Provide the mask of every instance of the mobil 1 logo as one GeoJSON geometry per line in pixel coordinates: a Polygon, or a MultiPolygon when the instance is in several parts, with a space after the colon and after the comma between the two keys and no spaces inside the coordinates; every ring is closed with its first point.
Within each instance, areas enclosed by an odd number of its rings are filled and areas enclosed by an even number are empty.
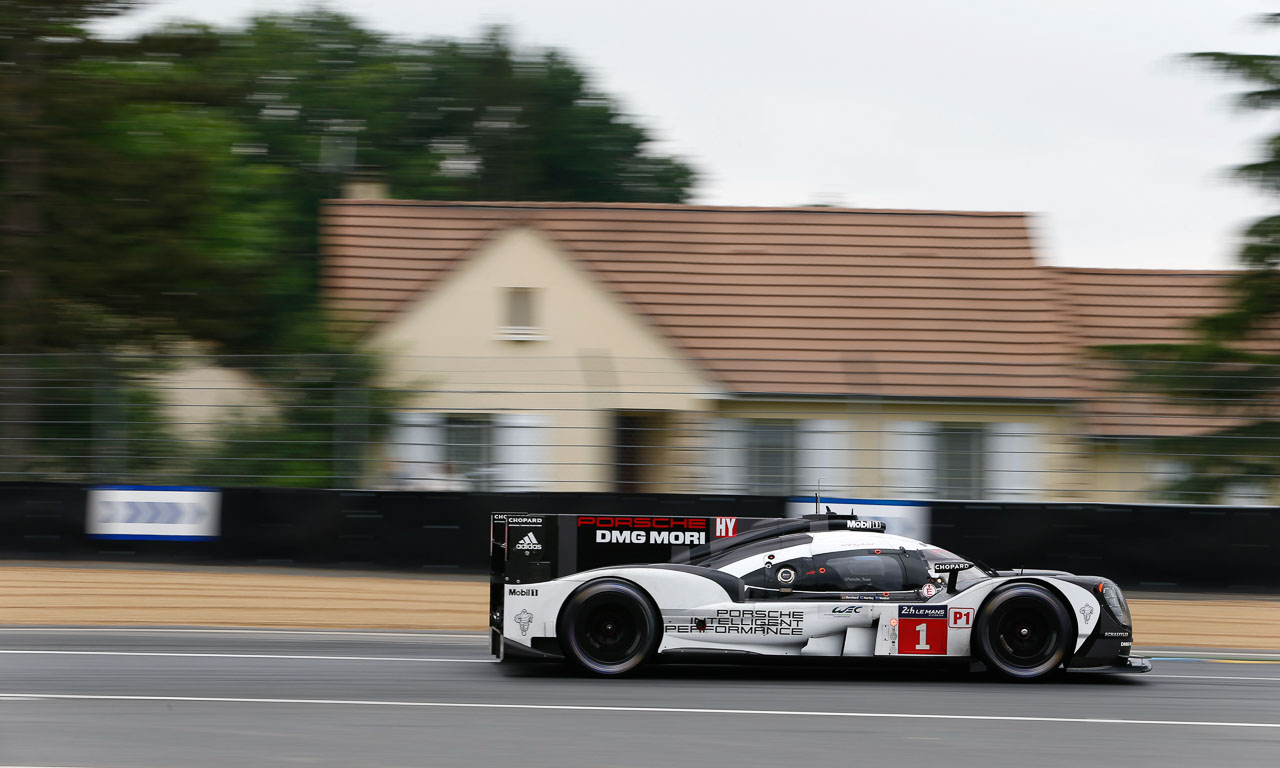
{"type": "Polygon", "coordinates": [[[947,654],[948,618],[948,608],[944,605],[900,605],[897,610],[898,638],[897,653],[911,655],[943,655],[947,654]]]}

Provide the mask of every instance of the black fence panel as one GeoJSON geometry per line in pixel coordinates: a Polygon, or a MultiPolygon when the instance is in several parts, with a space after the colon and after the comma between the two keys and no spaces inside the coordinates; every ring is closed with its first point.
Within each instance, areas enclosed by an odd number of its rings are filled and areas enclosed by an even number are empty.
{"type": "Polygon", "coordinates": [[[1219,590],[1237,592],[1273,591],[1280,586],[1280,510],[1269,507],[1224,507],[1157,505],[1066,504],[990,504],[967,502],[935,502],[932,506],[932,542],[964,556],[980,559],[997,568],[1048,568],[1113,578],[1124,588],[1162,590],[1219,590]]]}
{"type": "Polygon", "coordinates": [[[87,537],[85,530],[87,487],[51,484],[0,484],[0,556],[121,561],[277,565],[476,573],[487,572],[489,565],[489,517],[491,513],[657,516],[700,515],[755,517],[783,517],[786,501],[781,497],[752,497],[657,494],[571,493],[466,493],[394,491],[355,491],[267,488],[230,488],[221,491],[220,532],[216,541],[104,540],[87,537]]]}
{"type": "Polygon", "coordinates": [[[84,538],[84,514],[86,495],[83,487],[49,483],[1,483],[0,488],[0,551],[26,554],[32,557],[56,556],[77,549],[84,538]]]}
{"type": "MultiPolygon", "coordinates": [[[[475,573],[487,572],[490,513],[666,516],[783,517],[786,498],[681,494],[545,493],[473,493],[235,488],[222,490],[220,536],[214,541],[107,541],[85,535],[86,487],[71,484],[0,484],[0,556],[14,558],[283,565],[475,573]]],[[[1275,591],[1280,585],[1280,509],[1270,507],[934,502],[931,506],[931,542],[999,568],[1052,568],[1111,577],[1127,588],[1161,590],[1275,591]]]]}

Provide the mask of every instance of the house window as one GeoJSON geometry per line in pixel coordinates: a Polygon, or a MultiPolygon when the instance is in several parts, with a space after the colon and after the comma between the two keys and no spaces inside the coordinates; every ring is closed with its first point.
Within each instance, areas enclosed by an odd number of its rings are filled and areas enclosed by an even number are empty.
{"type": "Polygon", "coordinates": [[[537,290],[529,287],[508,287],[504,291],[502,326],[499,337],[507,340],[522,341],[539,340],[545,338],[538,324],[537,311],[537,290]]]}
{"type": "Polygon", "coordinates": [[[792,421],[750,421],[747,426],[746,440],[749,493],[759,495],[790,495],[795,485],[795,462],[796,428],[792,421]]]}
{"type": "Polygon", "coordinates": [[[974,500],[984,498],[986,494],[984,483],[986,443],[986,430],[982,424],[939,424],[936,429],[934,494],[937,498],[974,500]]]}
{"type": "Polygon", "coordinates": [[[448,415],[445,420],[444,431],[444,474],[450,479],[465,481],[468,490],[487,491],[491,489],[495,471],[493,455],[493,427],[491,418],[483,415],[448,415]]]}

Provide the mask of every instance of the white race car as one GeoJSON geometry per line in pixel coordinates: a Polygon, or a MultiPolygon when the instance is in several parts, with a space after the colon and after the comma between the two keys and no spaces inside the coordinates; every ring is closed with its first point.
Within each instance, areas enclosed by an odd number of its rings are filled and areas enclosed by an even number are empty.
{"type": "Polygon", "coordinates": [[[797,519],[494,514],[491,527],[491,632],[493,653],[500,658],[565,659],[596,675],[619,675],[655,658],[687,655],[970,659],[1007,678],[1035,679],[1061,668],[1105,667],[1148,672],[1150,661],[1131,654],[1132,622],[1122,591],[1109,579],[1051,571],[995,571],[922,542],[886,533],[884,522],[837,515],[812,515],[797,519]]]}

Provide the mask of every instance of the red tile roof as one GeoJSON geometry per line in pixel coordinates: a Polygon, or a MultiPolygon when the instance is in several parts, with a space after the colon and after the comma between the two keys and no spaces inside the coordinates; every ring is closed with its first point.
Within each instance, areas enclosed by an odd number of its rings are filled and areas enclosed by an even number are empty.
{"type": "Polygon", "coordinates": [[[730,208],[640,204],[468,203],[345,200],[328,203],[323,219],[324,284],[332,306],[347,318],[365,322],[385,321],[495,232],[516,225],[532,226],[547,234],[586,265],[728,389],[740,393],[934,398],[1069,399],[1077,394],[1069,363],[1072,354],[1051,280],[1034,260],[1026,214],[814,208],[730,208]]]}
{"type": "Polygon", "coordinates": [[[1079,401],[1091,435],[1134,436],[1195,433],[1223,425],[1224,421],[1119,389],[1120,369],[1090,356],[1094,345],[1185,341],[1189,319],[1225,306],[1223,283],[1231,272],[1052,268],[1036,263],[1027,214],[823,208],[734,208],[643,204],[489,203],[341,200],[327,203],[322,225],[324,287],[331,305],[346,321],[365,327],[388,320],[496,233],[514,226],[534,227],[561,245],[728,390],[740,394],[1079,401]]]}
{"type": "MultiPolygon", "coordinates": [[[[1152,343],[1183,343],[1193,339],[1189,324],[1194,318],[1226,308],[1228,296],[1223,283],[1235,273],[1224,271],[1138,270],[1067,268],[1054,270],[1064,301],[1065,315],[1075,346],[1083,352],[1095,346],[1152,343]]],[[[1083,414],[1090,433],[1111,436],[1150,436],[1205,433],[1234,423],[1200,409],[1193,400],[1181,403],[1144,392],[1129,391],[1122,386],[1123,367],[1097,357],[1083,362],[1077,373],[1083,386],[1083,414]]]]}

